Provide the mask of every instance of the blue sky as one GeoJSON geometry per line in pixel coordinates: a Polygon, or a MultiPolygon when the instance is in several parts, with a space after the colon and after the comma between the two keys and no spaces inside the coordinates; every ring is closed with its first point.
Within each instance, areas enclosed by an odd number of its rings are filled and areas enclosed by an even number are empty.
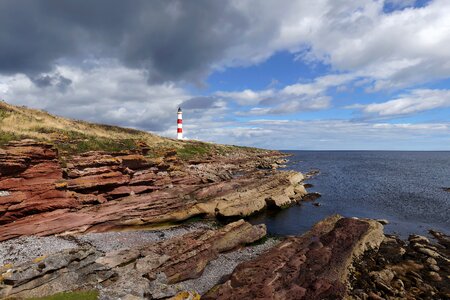
{"type": "Polygon", "coordinates": [[[262,1],[253,0],[216,2],[212,1],[136,1],[132,3],[117,1],[74,2],[62,1],[56,6],[52,1],[38,0],[31,5],[24,0],[17,1],[7,0],[0,3],[0,97],[10,103],[44,109],[50,112],[69,117],[148,130],[165,136],[176,137],[176,108],[181,105],[184,112],[184,129],[186,138],[217,142],[279,149],[356,150],[450,150],[450,2],[446,0],[390,0],[336,1],[328,0],[262,1]],[[32,20],[47,20],[38,23],[32,20]]]}

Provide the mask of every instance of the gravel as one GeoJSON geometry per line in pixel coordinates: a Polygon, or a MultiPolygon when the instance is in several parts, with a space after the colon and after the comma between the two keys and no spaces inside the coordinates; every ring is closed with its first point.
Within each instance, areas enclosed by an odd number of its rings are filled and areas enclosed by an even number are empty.
{"type": "MultiPolygon", "coordinates": [[[[47,255],[66,249],[75,248],[88,244],[94,247],[99,251],[106,252],[143,245],[148,243],[161,241],[185,234],[200,229],[210,229],[214,228],[214,223],[197,222],[169,229],[159,230],[146,230],[119,232],[92,233],[76,236],[22,237],[0,243],[0,266],[7,263],[18,264],[28,261],[40,256],[47,255]]],[[[164,276],[160,276],[151,283],[152,288],[154,293],[162,292],[166,296],[170,296],[182,291],[195,291],[200,294],[204,294],[231,273],[238,264],[253,259],[265,251],[279,243],[279,240],[272,238],[268,238],[264,243],[250,246],[231,252],[219,254],[218,258],[212,261],[208,264],[200,278],[189,280],[169,286],[164,276]]]]}
{"type": "Polygon", "coordinates": [[[152,242],[157,242],[188,233],[196,230],[213,228],[213,223],[197,222],[169,229],[159,230],[144,230],[120,232],[92,233],[76,236],[56,236],[40,237],[32,236],[22,237],[2,242],[0,242],[0,266],[8,263],[17,264],[28,261],[40,256],[52,254],[65,249],[76,248],[84,244],[89,244],[93,246],[98,250],[104,252],[135,246],[143,245],[152,242]]]}
{"type": "Polygon", "coordinates": [[[201,229],[210,229],[213,227],[213,223],[197,222],[177,227],[161,230],[145,230],[131,231],[115,232],[95,233],[91,233],[75,237],[79,243],[87,243],[93,246],[99,251],[106,252],[143,245],[153,242],[158,242],[201,229]]]}
{"type": "Polygon", "coordinates": [[[201,277],[171,285],[165,285],[164,282],[153,282],[152,285],[155,289],[155,293],[161,290],[161,286],[164,286],[164,290],[168,292],[166,296],[174,295],[182,291],[194,291],[202,295],[208,291],[225,277],[231,274],[237,265],[243,262],[248,261],[258,256],[262,253],[278,244],[280,240],[272,238],[268,238],[264,243],[257,245],[251,246],[231,252],[219,254],[218,258],[208,263],[201,277]]]}
{"type": "Polygon", "coordinates": [[[54,253],[65,249],[74,248],[78,246],[77,244],[59,237],[40,237],[29,236],[25,237],[22,237],[6,241],[0,243],[0,266],[9,263],[16,264],[28,261],[37,257],[54,253]]]}

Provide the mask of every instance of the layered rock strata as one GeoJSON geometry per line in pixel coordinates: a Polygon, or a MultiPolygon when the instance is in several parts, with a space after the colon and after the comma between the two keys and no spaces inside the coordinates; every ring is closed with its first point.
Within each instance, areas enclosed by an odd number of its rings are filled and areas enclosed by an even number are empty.
{"type": "Polygon", "coordinates": [[[139,299],[148,298],[155,299],[164,298],[175,295],[175,290],[168,291],[167,287],[176,283],[199,277],[209,262],[217,258],[220,252],[229,251],[260,239],[266,235],[265,225],[252,225],[241,220],[215,230],[200,230],[160,242],[152,243],[105,253],[88,244],[84,244],[77,248],[64,250],[48,256],[39,257],[31,261],[14,266],[10,264],[0,268],[0,297],[11,297],[20,298],[44,296],[66,291],[81,289],[98,289],[104,299],[117,299],[122,298],[139,299]]]}
{"type": "Polygon", "coordinates": [[[347,294],[349,272],[355,258],[359,257],[368,249],[376,249],[383,240],[383,228],[381,224],[375,221],[344,218],[334,215],[315,225],[312,230],[299,237],[289,237],[275,247],[253,260],[240,264],[233,272],[228,280],[209,291],[202,299],[342,299],[347,294]]]}
{"type": "Polygon", "coordinates": [[[303,176],[296,172],[280,172],[273,169],[280,154],[276,152],[269,152],[265,154],[240,154],[240,156],[212,157],[202,161],[182,162],[175,156],[176,152],[168,152],[163,158],[150,159],[139,153],[122,152],[118,153],[88,152],[72,158],[63,169],[58,161],[58,153],[51,145],[30,140],[10,143],[8,147],[0,152],[0,241],[24,235],[45,235],[80,232],[99,232],[139,226],[153,226],[182,221],[195,216],[222,217],[246,216],[261,210],[267,206],[284,207],[297,202],[307,193],[302,184],[303,176]]]}

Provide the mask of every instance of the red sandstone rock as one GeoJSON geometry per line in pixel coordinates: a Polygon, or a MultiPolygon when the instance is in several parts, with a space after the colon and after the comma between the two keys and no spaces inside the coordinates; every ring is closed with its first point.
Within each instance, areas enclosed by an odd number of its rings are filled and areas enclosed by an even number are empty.
{"type": "Polygon", "coordinates": [[[335,217],[331,217],[314,226],[312,230],[300,237],[293,237],[289,238],[256,259],[243,263],[236,268],[228,281],[211,290],[201,299],[319,299],[342,299],[346,293],[346,283],[349,269],[354,257],[362,254],[368,246],[375,247],[379,246],[383,238],[382,225],[377,222],[335,217]]]}
{"type": "Polygon", "coordinates": [[[215,230],[201,230],[156,243],[149,243],[142,246],[115,251],[104,254],[97,251],[90,246],[86,246],[75,249],[64,250],[42,258],[38,263],[32,261],[16,266],[11,266],[6,269],[0,268],[0,274],[4,280],[0,281],[0,297],[26,298],[40,296],[47,296],[55,293],[83,288],[93,289],[101,288],[103,294],[109,299],[126,299],[125,294],[129,293],[147,298],[152,294],[152,299],[158,298],[153,292],[161,293],[161,291],[151,289],[150,285],[156,282],[164,286],[200,276],[209,262],[217,257],[219,253],[231,250],[260,239],[266,235],[265,225],[252,225],[241,220],[215,230]],[[156,274],[163,274],[166,282],[158,282],[156,274]]]}
{"type": "Polygon", "coordinates": [[[147,168],[150,166],[149,162],[141,155],[134,154],[134,155],[119,156],[118,158],[122,161],[121,162],[122,166],[129,168],[133,170],[137,170],[147,168]]]}
{"type": "Polygon", "coordinates": [[[68,180],[67,185],[68,190],[80,191],[98,191],[105,188],[112,188],[129,183],[129,176],[125,175],[120,172],[116,171],[117,172],[110,172],[97,175],[86,176],[68,180]]]}
{"type": "Polygon", "coordinates": [[[132,178],[130,180],[130,185],[134,185],[151,184],[154,182],[157,176],[156,175],[152,170],[146,170],[142,171],[139,171],[133,174],[132,178]]]}
{"type": "Polygon", "coordinates": [[[207,163],[193,166],[186,165],[176,160],[167,160],[156,167],[154,163],[148,163],[146,158],[138,154],[94,152],[88,152],[70,159],[63,172],[57,160],[57,152],[50,145],[28,141],[13,143],[0,153],[0,170],[5,170],[0,179],[0,223],[2,227],[0,231],[0,241],[23,235],[46,235],[68,232],[103,231],[134,226],[180,221],[199,215],[207,215],[213,217],[219,214],[227,216],[246,215],[264,208],[266,204],[265,198],[281,195],[287,199],[295,198],[295,193],[291,186],[292,174],[254,171],[258,161],[252,156],[229,157],[215,161],[213,157],[207,163]],[[232,176],[233,169],[242,172],[245,176],[232,176]]]}

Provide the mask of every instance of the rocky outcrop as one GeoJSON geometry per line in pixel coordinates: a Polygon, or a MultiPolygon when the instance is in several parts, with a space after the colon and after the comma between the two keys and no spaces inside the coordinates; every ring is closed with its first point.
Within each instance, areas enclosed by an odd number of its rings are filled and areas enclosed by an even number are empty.
{"type": "Polygon", "coordinates": [[[411,235],[406,243],[394,236],[386,236],[378,251],[368,251],[355,266],[355,270],[352,275],[350,299],[450,299],[450,237],[438,232],[431,231],[439,243],[431,243],[427,237],[416,235],[411,235]]]}
{"type": "Polygon", "coordinates": [[[362,255],[366,250],[377,248],[383,239],[382,225],[376,221],[345,218],[334,216],[328,218],[314,226],[311,231],[299,237],[289,237],[281,243],[256,259],[243,263],[237,267],[226,282],[216,286],[201,299],[341,299],[347,294],[348,274],[354,259],[362,255]]]}
{"type": "Polygon", "coordinates": [[[0,297],[33,297],[51,295],[59,292],[77,289],[99,289],[103,297],[114,299],[129,297],[158,299],[173,296],[178,292],[174,289],[170,290],[163,287],[200,276],[207,264],[221,253],[258,240],[265,236],[266,230],[264,225],[253,226],[241,220],[216,230],[202,230],[190,233],[161,242],[147,244],[137,247],[104,253],[87,244],[75,249],[67,249],[48,256],[38,257],[32,261],[15,266],[7,265],[0,269],[0,297]]]}
{"type": "Polygon", "coordinates": [[[21,142],[14,142],[7,150],[0,153],[0,190],[8,193],[0,198],[0,224],[7,224],[27,216],[41,213],[58,209],[68,209],[82,206],[85,199],[76,197],[71,193],[57,189],[56,184],[63,179],[62,171],[57,160],[57,151],[48,144],[39,143],[29,140],[25,140],[21,142]]]}
{"type": "Polygon", "coordinates": [[[270,153],[266,156],[259,154],[250,154],[238,157],[211,157],[207,160],[187,163],[181,161],[170,151],[159,159],[150,159],[138,153],[120,152],[116,153],[96,152],[89,152],[73,157],[63,169],[58,161],[58,152],[50,145],[26,140],[21,142],[12,143],[0,153],[0,223],[2,227],[0,234],[0,241],[24,235],[45,235],[80,232],[96,232],[135,226],[155,226],[169,222],[179,222],[195,216],[220,217],[236,217],[246,216],[261,210],[267,206],[284,207],[297,202],[307,193],[302,184],[303,176],[296,172],[281,172],[270,169],[258,169],[261,163],[267,164],[276,161],[277,157],[270,153]]]}
{"type": "Polygon", "coordinates": [[[268,174],[264,172],[255,172],[250,174],[227,181],[211,184],[195,192],[192,196],[200,202],[193,207],[199,212],[222,217],[247,216],[264,209],[267,205],[281,208],[298,202],[307,192],[300,183],[304,178],[299,172],[280,172],[268,174]]]}

